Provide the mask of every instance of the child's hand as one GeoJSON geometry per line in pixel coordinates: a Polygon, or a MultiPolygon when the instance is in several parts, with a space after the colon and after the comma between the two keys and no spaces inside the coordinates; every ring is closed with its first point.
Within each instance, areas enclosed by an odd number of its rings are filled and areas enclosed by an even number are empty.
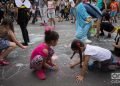
{"type": "Polygon", "coordinates": [[[71,69],[75,67],[73,64],[70,64],[70,67],[71,69]]]}
{"type": "Polygon", "coordinates": [[[54,66],[53,65],[52,70],[57,71],[58,70],[58,66],[54,66]]]}
{"type": "Polygon", "coordinates": [[[86,20],[86,22],[90,22],[92,19],[92,17],[88,17],[86,20]]]}
{"type": "Polygon", "coordinates": [[[115,43],[112,44],[115,48],[116,44],[115,43]]]}
{"type": "Polygon", "coordinates": [[[26,49],[27,47],[28,46],[23,46],[23,49],[26,49]]]}

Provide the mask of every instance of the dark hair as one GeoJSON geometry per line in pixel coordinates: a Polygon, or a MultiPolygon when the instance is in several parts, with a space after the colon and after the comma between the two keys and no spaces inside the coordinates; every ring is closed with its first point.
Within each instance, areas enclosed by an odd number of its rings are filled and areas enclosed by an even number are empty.
{"type": "Polygon", "coordinates": [[[50,43],[52,41],[60,39],[59,38],[59,34],[55,31],[51,30],[47,30],[46,32],[45,30],[45,39],[44,39],[46,43],[50,43]]]}
{"type": "Polygon", "coordinates": [[[71,45],[71,49],[74,51],[72,57],[71,55],[71,60],[76,53],[74,50],[79,50],[80,62],[80,67],[82,67],[82,51],[78,48],[80,47],[84,47],[84,43],[79,40],[75,39],[75,41],[74,39],[71,45]]]}
{"type": "Polygon", "coordinates": [[[9,26],[9,28],[6,28],[12,30],[14,33],[14,28],[12,19],[8,16],[9,17],[5,17],[2,22],[1,25],[4,25],[5,27],[9,26]]]}
{"type": "Polygon", "coordinates": [[[102,14],[102,18],[101,21],[110,21],[110,15],[109,11],[107,11],[102,14]]]}
{"type": "Polygon", "coordinates": [[[74,6],[76,6],[83,0],[74,0],[74,1],[76,5],[74,6]]]}
{"type": "Polygon", "coordinates": [[[115,38],[115,40],[116,44],[118,44],[120,37],[120,29],[118,29],[117,34],[115,38]]]}

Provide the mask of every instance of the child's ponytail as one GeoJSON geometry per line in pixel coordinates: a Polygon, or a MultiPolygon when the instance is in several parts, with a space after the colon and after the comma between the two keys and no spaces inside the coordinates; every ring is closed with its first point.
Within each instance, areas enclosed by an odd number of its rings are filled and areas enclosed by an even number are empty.
{"type": "Polygon", "coordinates": [[[82,68],[82,62],[83,58],[82,60],[82,54],[81,50],[79,50],[80,62],[80,68],[82,68]]]}
{"type": "Polygon", "coordinates": [[[76,53],[77,52],[73,52],[73,55],[69,58],[72,59],[73,57],[76,53]]]}
{"type": "Polygon", "coordinates": [[[79,50],[80,62],[80,66],[82,69],[82,51],[78,48],[80,47],[84,47],[84,44],[79,40],[75,40],[77,39],[73,40],[73,41],[71,45],[71,49],[74,51],[72,57],[71,55],[71,60],[76,53],[74,50],[79,50]]]}

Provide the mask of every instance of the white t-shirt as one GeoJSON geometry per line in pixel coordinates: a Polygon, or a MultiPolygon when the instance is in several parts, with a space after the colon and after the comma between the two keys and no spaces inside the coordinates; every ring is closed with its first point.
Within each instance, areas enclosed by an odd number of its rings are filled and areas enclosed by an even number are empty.
{"type": "Polygon", "coordinates": [[[54,3],[54,1],[48,1],[48,9],[54,9],[55,8],[54,3]]]}
{"type": "Polygon", "coordinates": [[[17,7],[21,7],[23,5],[27,7],[28,8],[32,7],[31,6],[31,4],[29,0],[25,0],[23,3],[22,0],[15,0],[15,3],[17,7]]]}
{"type": "Polygon", "coordinates": [[[69,0],[70,4],[71,2],[71,7],[75,7],[75,4],[73,0],[69,0]]]}
{"type": "Polygon", "coordinates": [[[112,54],[111,53],[110,51],[104,48],[98,47],[100,46],[95,46],[87,44],[86,47],[85,52],[84,50],[84,55],[89,55],[91,57],[89,58],[97,61],[104,61],[110,59],[112,54]]]}

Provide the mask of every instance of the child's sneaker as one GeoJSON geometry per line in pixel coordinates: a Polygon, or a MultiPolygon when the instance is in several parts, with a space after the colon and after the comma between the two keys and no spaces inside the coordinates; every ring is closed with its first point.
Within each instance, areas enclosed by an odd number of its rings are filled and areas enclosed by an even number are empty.
{"type": "Polygon", "coordinates": [[[2,66],[9,65],[9,62],[4,60],[0,60],[0,65],[2,66]]]}
{"type": "Polygon", "coordinates": [[[88,44],[92,43],[92,41],[87,39],[85,41],[84,39],[84,43],[88,44]]]}
{"type": "Polygon", "coordinates": [[[39,79],[44,80],[46,79],[46,76],[44,70],[40,70],[36,71],[36,74],[39,79]]]}

